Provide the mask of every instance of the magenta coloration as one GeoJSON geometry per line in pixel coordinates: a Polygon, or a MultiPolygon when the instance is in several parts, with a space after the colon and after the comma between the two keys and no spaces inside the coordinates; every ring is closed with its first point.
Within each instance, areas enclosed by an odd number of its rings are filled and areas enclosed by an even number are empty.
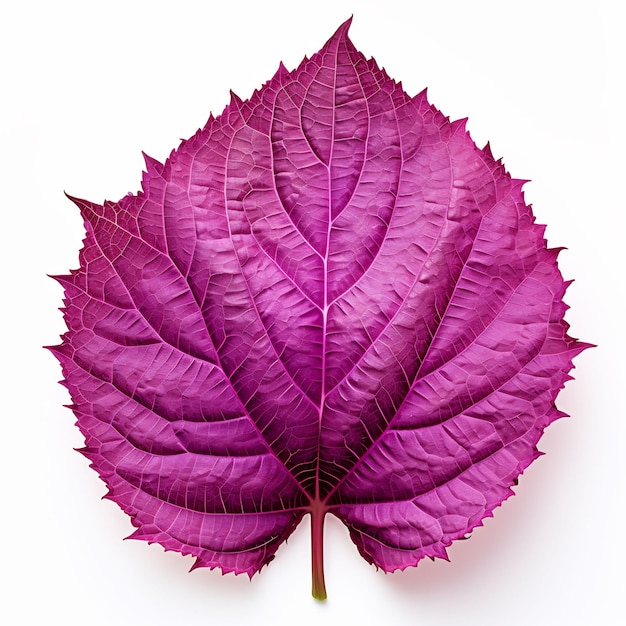
{"type": "Polygon", "coordinates": [[[290,74],[284,67],[246,102],[233,95],[230,105],[161,163],[147,157],[141,192],[101,206],[76,198],[87,232],[78,270],[57,278],[64,287],[67,332],[56,352],[87,447],[82,450],[109,488],[108,496],[131,517],[136,537],[196,557],[195,566],[253,575],[268,563],[305,514],[312,514],[313,592],[325,598],[322,542],[324,516],[330,512],[344,522],[363,558],[388,572],[415,565],[424,557],[446,557],[446,546],[465,536],[509,496],[518,475],[538,456],[536,445],[545,427],[561,415],[553,405],[583,344],[567,336],[565,284],[522,192],[522,181],[512,179],[487,148],[477,149],[460,121],[450,122],[420,94],[413,98],[352,46],[346,21],[319,52],[290,74]]]}

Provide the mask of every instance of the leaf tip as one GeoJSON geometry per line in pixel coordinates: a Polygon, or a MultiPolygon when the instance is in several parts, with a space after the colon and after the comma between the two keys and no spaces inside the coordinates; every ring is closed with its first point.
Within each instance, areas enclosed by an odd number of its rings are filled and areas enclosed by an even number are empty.
{"type": "Polygon", "coordinates": [[[353,20],[354,14],[351,14],[349,18],[344,21],[341,25],[338,30],[343,30],[341,31],[346,35],[351,25],[353,20]]]}
{"type": "Polygon", "coordinates": [[[343,22],[335,32],[329,41],[329,43],[338,40],[345,39],[349,39],[348,34],[349,29],[352,23],[353,15],[351,15],[348,19],[343,22]]]}
{"type": "Polygon", "coordinates": [[[277,81],[279,82],[283,79],[288,75],[288,71],[282,61],[281,62],[280,60],[279,65],[270,82],[273,81],[277,81]]]}
{"type": "Polygon", "coordinates": [[[424,105],[428,106],[427,93],[428,88],[424,88],[411,99],[415,106],[419,107],[424,105]]]}
{"type": "Polygon", "coordinates": [[[230,91],[230,95],[231,99],[230,104],[235,106],[239,109],[240,109],[243,103],[242,99],[231,89],[230,91]]]}
{"type": "Polygon", "coordinates": [[[147,169],[147,173],[155,173],[159,174],[163,171],[163,166],[160,162],[143,151],[142,150],[142,154],[147,169]]]}
{"type": "Polygon", "coordinates": [[[468,119],[467,117],[463,118],[460,118],[449,123],[453,134],[454,133],[457,132],[461,133],[465,132],[468,119]]]}
{"type": "Polygon", "coordinates": [[[73,202],[78,205],[80,202],[84,202],[82,200],[69,194],[64,190],[63,192],[66,197],[67,198],[73,202]]]}
{"type": "Polygon", "coordinates": [[[65,196],[75,204],[79,208],[82,218],[87,221],[89,214],[95,213],[95,209],[98,205],[86,200],[76,197],[72,196],[64,191],[65,196]]]}
{"type": "Polygon", "coordinates": [[[46,274],[47,277],[57,282],[63,286],[66,286],[68,282],[70,282],[72,278],[72,274],[46,274]]]}
{"type": "Polygon", "coordinates": [[[200,557],[197,557],[191,566],[189,570],[190,573],[205,566],[204,566],[200,557]]]}
{"type": "MultiPolygon", "coordinates": [[[[41,347],[46,350],[50,351],[58,360],[67,355],[66,342],[61,342],[63,343],[52,345],[45,345],[41,347]]],[[[64,384],[65,381],[59,381],[60,384],[64,384]]]]}
{"type": "Polygon", "coordinates": [[[144,540],[146,539],[146,535],[144,533],[141,528],[137,528],[136,530],[126,537],[124,538],[125,542],[127,540],[144,540]]]}
{"type": "Polygon", "coordinates": [[[572,358],[573,358],[581,353],[585,350],[590,349],[597,348],[598,344],[583,342],[576,339],[575,343],[571,349],[572,352],[574,353],[572,358]]]}
{"type": "Polygon", "coordinates": [[[516,191],[517,191],[521,192],[523,188],[527,183],[531,182],[530,179],[512,178],[511,179],[512,188],[516,191]]]}

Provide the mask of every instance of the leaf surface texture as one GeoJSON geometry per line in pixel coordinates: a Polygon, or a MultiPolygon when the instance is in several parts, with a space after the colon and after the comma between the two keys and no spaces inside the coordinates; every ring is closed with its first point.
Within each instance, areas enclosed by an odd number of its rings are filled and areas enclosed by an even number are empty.
{"type": "Polygon", "coordinates": [[[387,572],[417,564],[422,557],[445,557],[446,546],[469,533],[508,496],[519,474],[538,456],[536,445],[545,427],[560,415],[553,403],[583,345],[568,336],[563,297],[566,285],[521,190],[523,182],[513,179],[489,151],[475,146],[461,121],[451,122],[427,101],[425,93],[412,97],[352,45],[345,22],[319,52],[290,73],[281,65],[276,75],[246,102],[233,95],[230,105],[161,164],[148,157],[140,193],[100,205],[77,199],[87,230],[79,269],[59,278],[65,289],[66,335],[56,349],[86,445],[84,452],[109,488],[109,497],[131,516],[137,537],[196,557],[196,565],[252,575],[268,562],[306,513],[335,515],[345,523],[362,556],[387,572]]]}

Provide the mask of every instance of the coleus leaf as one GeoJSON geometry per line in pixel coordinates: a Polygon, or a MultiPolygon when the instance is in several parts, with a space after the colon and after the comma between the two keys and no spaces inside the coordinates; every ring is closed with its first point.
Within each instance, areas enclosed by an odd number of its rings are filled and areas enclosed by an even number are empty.
{"type": "Polygon", "coordinates": [[[322,559],[323,521],[327,512],[343,520],[363,558],[388,572],[414,565],[424,557],[446,557],[446,546],[465,536],[509,496],[519,474],[538,456],[536,445],[545,427],[560,415],[553,403],[583,345],[566,335],[564,282],[522,192],[522,181],[512,179],[487,148],[477,149],[460,121],[450,122],[420,94],[412,99],[371,60],[366,60],[350,42],[346,21],[319,52],[290,73],[281,65],[273,78],[245,102],[233,95],[230,105],[161,163],[147,157],[141,192],[101,205],[74,198],[83,215],[87,232],[78,270],[57,278],[65,288],[66,335],[54,351],[60,361],[86,446],[83,451],[109,488],[108,496],[130,515],[138,538],[196,557],[195,566],[252,575],[268,562],[306,513],[312,516],[313,594],[325,598],[322,559]]]}

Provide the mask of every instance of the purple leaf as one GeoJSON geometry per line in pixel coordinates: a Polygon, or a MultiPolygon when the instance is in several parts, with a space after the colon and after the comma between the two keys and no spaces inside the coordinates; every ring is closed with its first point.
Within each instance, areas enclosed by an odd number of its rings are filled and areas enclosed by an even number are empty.
{"type": "Polygon", "coordinates": [[[131,516],[136,537],[196,557],[195,566],[252,575],[268,563],[305,514],[312,514],[313,594],[325,598],[322,558],[323,520],[327,512],[343,520],[363,558],[388,572],[415,565],[424,557],[446,557],[446,546],[466,535],[508,497],[519,474],[538,456],[536,445],[545,427],[561,415],[553,405],[577,354],[587,346],[569,337],[563,317],[565,283],[522,192],[522,181],[512,179],[487,148],[477,149],[460,121],[450,122],[420,94],[412,99],[371,60],[366,60],[349,41],[347,21],[319,52],[290,74],[284,67],[246,102],[233,95],[230,105],[161,164],[147,157],[141,192],[101,205],[73,198],[83,214],[87,233],[77,270],[62,278],[68,331],[54,351],[60,361],[86,447],[82,450],[109,488],[108,496],[131,516]]]}

